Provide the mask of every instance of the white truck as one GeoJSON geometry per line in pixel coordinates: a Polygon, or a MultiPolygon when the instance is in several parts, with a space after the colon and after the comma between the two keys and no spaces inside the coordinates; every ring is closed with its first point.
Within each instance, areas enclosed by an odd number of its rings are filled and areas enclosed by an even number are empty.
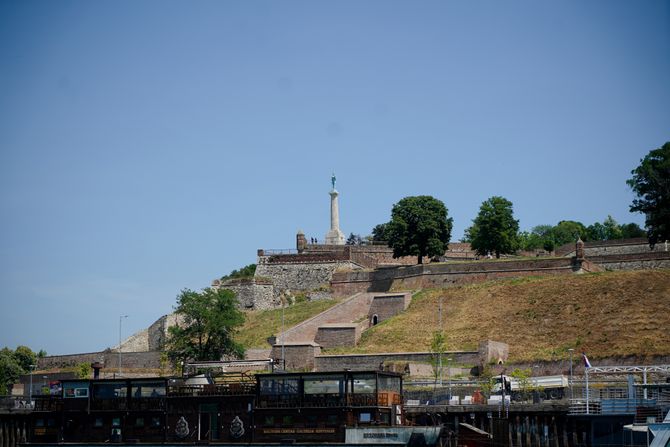
{"type": "Polygon", "coordinates": [[[569,382],[568,377],[561,375],[530,377],[524,381],[512,377],[501,374],[492,378],[493,384],[491,391],[492,395],[503,395],[503,381],[504,383],[504,394],[510,396],[512,400],[519,400],[523,394],[527,394],[532,395],[535,391],[540,398],[545,399],[557,400],[563,398],[565,394],[565,390],[569,387],[569,382]]]}

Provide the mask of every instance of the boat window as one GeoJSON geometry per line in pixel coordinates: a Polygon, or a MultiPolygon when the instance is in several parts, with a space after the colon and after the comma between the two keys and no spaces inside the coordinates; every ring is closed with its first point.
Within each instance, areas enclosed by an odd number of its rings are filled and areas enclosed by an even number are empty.
{"type": "Polygon", "coordinates": [[[304,395],[313,394],[344,394],[344,377],[322,376],[313,376],[304,379],[304,395]]]}
{"type": "Polygon", "coordinates": [[[331,427],[340,425],[339,424],[339,420],[338,415],[334,414],[329,414],[327,417],[326,422],[326,426],[331,427]]]}
{"type": "Polygon", "coordinates": [[[374,393],[376,388],[375,376],[371,374],[367,375],[355,375],[353,379],[353,392],[361,394],[362,393],[374,393]]]}
{"type": "Polygon", "coordinates": [[[298,394],[299,388],[299,379],[295,378],[264,378],[260,380],[260,395],[283,395],[298,394]]]}
{"type": "Polygon", "coordinates": [[[40,419],[42,418],[35,420],[35,426],[38,427],[44,427],[44,419],[40,419]]]}
{"type": "Polygon", "coordinates": [[[144,427],[144,422],[145,422],[143,417],[137,417],[135,421],[135,427],[144,427]]]}
{"type": "Polygon", "coordinates": [[[98,383],[93,385],[92,393],[94,398],[99,399],[106,399],[125,398],[127,390],[125,383],[98,383]]]}
{"type": "Polygon", "coordinates": [[[63,392],[64,398],[84,398],[88,397],[88,382],[64,382],[63,385],[63,392]]]}
{"type": "Polygon", "coordinates": [[[400,377],[389,376],[379,375],[379,388],[381,392],[391,392],[400,393],[400,377]]]}
{"type": "Polygon", "coordinates": [[[161,426],[161,422],[159,417],[152,417],[151,420],[151,427],[157,428],[161,426]]]}
{"type": "Polygon", "coordinates": [[[98,428],[103,426],[103,418],[101,417],[96,417],[94,423],[94,427],[96,427],[98,428]]]}
{"type": "Polygon", "coordinates": [[[147,383],[148,382],[140,383],[135,383],[137,382],[131,384],[131,396],[134,398],[152,398],[161,397],[165,396],[166,392],[165,385],[163,382],[147,383]]]}
{"type": "Polygon", "coordinates": [[[120,418],[113,418],[112,421],[112,427],[120,427],[120,418]]]}
{"type": "Polygon", "coordinates": [[[359,416],[359,422],[363,423],[367,423],[371,422],[371,413],[360,413],[359,416]]]}
{"type": "Polygon", "coordinates": [[[294,419],[293,415],[284,415],[282,418],[282,426],[289,427],[293,427],[294,425],[294,419]]]}
{"type": "Polygon", "coordinates": [[[263,426],[268,427],[273,427],[275,422],[274,420],[274,416],[268,415],[264,417],[263,426]]]}

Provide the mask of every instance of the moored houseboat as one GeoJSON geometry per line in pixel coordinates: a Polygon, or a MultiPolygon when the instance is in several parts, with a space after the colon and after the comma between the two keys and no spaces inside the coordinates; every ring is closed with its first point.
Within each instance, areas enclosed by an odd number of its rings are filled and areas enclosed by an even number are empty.
{"type": "Polygon", "coordinates": [[[104,443],[139,443],[162,444],[203,443],[235,444],[239,443],[272,444],[300,443],[381,444],[404,445],[410,442],[422,445],[435,443],[439,435],[439,427],[413,427],[405,425],[402,401],[402,377],[398,374],[380,371],[346,371],[311,373],[265,373],[252,376],[241,373],[193,378],[161,378],[94,380],[65,380],[47,396],[36,400],[30,428],[29,443],[38,444],[71,443],[91,444],[104,443]]]}

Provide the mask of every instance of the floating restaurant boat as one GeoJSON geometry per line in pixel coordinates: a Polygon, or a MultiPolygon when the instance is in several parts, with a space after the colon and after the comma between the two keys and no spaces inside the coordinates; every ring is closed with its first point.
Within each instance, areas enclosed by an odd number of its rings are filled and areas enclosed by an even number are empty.
{"type": "Polygon", "coordinates": [[[65,380],[47,396],[36,399],[28,436],[30,444],[96,444],[100,443],[149,444],[254,444],[265,445],[288,444],[329,444],[364,445],[371,444],[433,446],[440,437],[440,427],[420,427],[407,425],[403,411],[401,374],[380,371],[340,371],[313,373],[267,373],[254,375],[225,373],[214,377],[77,380],[65,380]]]}

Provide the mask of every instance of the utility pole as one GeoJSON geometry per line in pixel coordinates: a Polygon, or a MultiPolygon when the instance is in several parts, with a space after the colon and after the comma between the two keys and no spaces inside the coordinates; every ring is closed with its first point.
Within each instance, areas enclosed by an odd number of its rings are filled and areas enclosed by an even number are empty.
{"type": "MultiPolygon", "coordinates": [[[[442,343],[439,347],[438,362],[439,378],[440,388],[443,384],[442,363],[442,351],[443,345],[442,347],[442,343]]],[[[438,310],[439,320],[438,329],[440,334],[442,334],[442,295],[440,295],[439,300],[439,312],[438,310]]]]}
{"type": "Polygon", "coordinates": [[[573,356],[574,348],[569,348],[568,350],[570,353],[570,376],[569,380],[570,396],[570,400],[574,399],[573,390],[573,356]]]}
{"type": "Polygon", "coordinates": [[[121,376],[122,352],[121,353],[122,347],[121,348],[122,341],[122,321],[123,319],[128,317],[128,315],[121,315],[119,318],[119,335],[118,356],[118,373],[119,377],[121,376]]]}
{"type": "Polygon", "coordinates": [[[37,365],[31,364],[30,366],[29,364],[30,372],[30,378],[29,397],[29,404],[32,409],[33,403],[32,405],[33,383],[33,373],[37,365]]]}

